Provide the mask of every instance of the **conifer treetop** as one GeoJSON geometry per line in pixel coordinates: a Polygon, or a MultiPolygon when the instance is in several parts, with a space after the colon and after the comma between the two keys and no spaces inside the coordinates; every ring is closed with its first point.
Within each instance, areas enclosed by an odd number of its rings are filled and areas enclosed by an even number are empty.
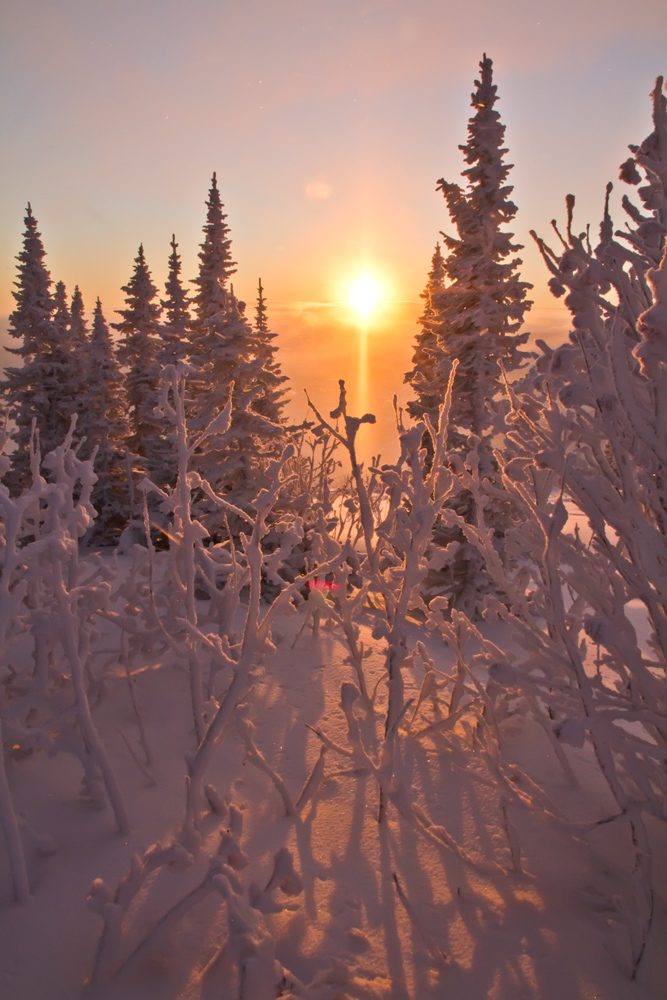
{"type": "Polygon", "coordinates": [[[280,363],[278,360],[275,342],[278,336],[269,329],[266,301],[264,297],[264,289],[260,278],[258,282],[258,293],[255,314],[256,354],[262,365],[258,376],[261,387],[261,391],[253,403],[253,409],[275,424],[280,425],[283,421],[286,389],[284,385],[288,380],[287,376],[283,375],[280,363]]]}
{"type": "Polygon", "coordinates": [[[424,311],[419,320],[421,329],[416,335],[412,360],[414,368],[405,375],[404,381],[411,384],[418,396],[417,400],[409,401],[407,405],[408,412],[413,419],[420,420],[428,413],[433,421],[438,412],[442,401],[441,388],[437,373],[437,364],[442,353],[438,343],[438,331],[439,327],[437,297],[444,290],[446,270],[445,262],[438,242],[432,257],[431,268],[425,288],[419,295],[424,302],[424,311]]]}
{"type": "Polygon", "coordinates": [[[143,353],[139,343],[155,336],[160,309],[159,305],[153,301],[157,294],[157,289],[153,282],[145,258],[143,246],[141,243],[135,262],[134,272],[127,285],[121,287],[126,296],[127,308],[116,312],[123,318],[121,322],[112,324],[124,337],[119,343],[119,359],[124,363],[130,359],[135,351],[143,353]]]}
{"type": "Polygon", "coordinates": [[[173,328],[179,328],[186,325],[189,321],[189,297],[180,280],[181,266],[181,260],[178,252],[178,244],[175,240],[175,235],[173,235],[170,244],[172,251],[169,257],[169,272],[165,287],[167,298],[161,301],[161,305],[166,313],[166,325],[173,328]]]}
{"type": "Polygon", "coordinates": [[[51,340],[51,319],[54,309],[54,304],[50,289],[52,284],[50,274],[45,265],[45,252],[40,233],[30,203],[28,203],[25,218],[25,231],[22,251],[17,255],[18,267],[18,280],[14,282],[17,290],[12,292],[17,304],[16,308],[9,318],[9,335],[22,341],[21,345],[8,350],[28,360],[38,354],[43,343],[51,340]]]}
{"type": "Polygon", "coordinates": [[[516,335],[531,304],[525,297],[530,284],[520,280],[517,270],[522,260],[509,256],[522,247],[512,242],[513,234],[501,228],[514,218],[518,208],[509,198],[513,188],[505,184],[511,165],[505,164],[503,158],[507,151],[503,146],[505,129],[495,108],[497,88],[492,81],[492,60],[485,55],[480,63],[481,79],[475,81],[477,89],[470,97],[476,114],[468,122],[468,142],[460,147],[469,166],[462,174],[468,180],[467,190],[440,178],[437,189],[443,191],[450,217],[457,231],[457,238],[441,233],[449,254],[445,263],[448,285],[439,297],[439,310],[442,321],[446,321],[448,334],[480,335],[484,332],[504,338],[503,354],[511,347],[508,335],[516,335]]]}
{"type": "Polygon", "coordinates": [[[76,350],[84,348],[87,336],[87,325],[85,319],[85,310],[82,295],[78,285],[76,285],[72,296],[70,312],[70,339],[72,348],[76,350]]]}
{"type": "Polygon", "coordinates": [[[54,312],[52,326],[54,337],[53,348],[57,349],[66,347],[69,339],[69,335],[71,320],[66,287],[63,281],[57,281],[54,292],[54,303],[55,307],[54,312]]]}
{"type": "Polygon", "coordinates": [[[198,288],[193,300],[199,327],[204,327],[221,311],[225,309],[225,297],[230,277],[237,270],[231,256],[231,240],[217,185],[216,173],[214,172],[207,202],[207,221],[204,227],[205,238],[198,256],[200,261],[199,276],[192,281],[198,288]]]}
{"type": "Polygon", "coordinates": [[[258,334],[265,334],[269,332],[267,316],[267,312],[266,301],[263,294],[264,290],[262,284],[261,277],[258,280],[258,292],[257,303],[255,311],[255,329],[258,334]]]}
{"type": "Polygon", "coordinates": [[[512,220],[517,212],[516,205],[507,199],[514,187],[503,185],[513,165],[504,163],[503,158],[509,151],[503,147],[505,127],[501,122],[499,113],[494,107],[497,100],[497,87],[492,81],[492,60],[485,55],[480,63],[481,79],[474,81],[477,89],[471,96],[471,103],[477,113],[468,121],[468,143],[459,147],[470,166],[461,173],[468,178],[472,206],[480,211],[499,212],[498,225],[512,220]]]}
{"type": "Polygon", "coordinates": [[[145,457],[154,451],[155,441],[160,433],[159,421],[154,412],[158,397],[158,369],[156,358],[159,342],[159,321],[160,307],[154,300],[157,295],[157,289],[153,282],[145,260],[143,245],[140,245],[132,277],[122,290],[126,293],[126,309],[117,311],[122,318],[121,322],[112,324],[121,334],[117,349],[117,356],[120,363],[128,367],[126,382],[127,399],[130,411],[129,418],[132,433],[128,442],[129,446],[136,454],[145,457]]]}
{"type": "MultiPolygon", "coordinates": [[[[513,188],[505,183],[511,166],[505,163],[504,126],[496,109],[497,89],[493,83],[492,62],[484,53],[471,101],[474,113],[468,122],[468,142],[460,147],[467,165],[461,175],[467,180],[466,187],[440,179],[436,189],[443,192],[456,237],[441,233],[447,252],[445,259],[437,247],[424,297],[426,305],[416,340],[412,371],[405,376],[418,398],[406,405],[411,416],[419,420],[427,413],[435,423],[454,359],[458,361],[450,413],[450,423],[478,436],[486,433],[491,427],[490,400],[503,391],[501,365],[508,373],[523,366],[525,355],[519,348],[528,338],[528,333],[521,332],[524,316],[531,304],[525,297],[530,284],[521,280],[518,268],[522,261],[513,255],[520,247],[512,242],[514,235],[503,227],[515,217],[518,208],[509,198],[513,188]]],[[[454,447],[455,435],[450,435],[449,444],[454,447]]]]}
{"type": "Polygon", "coordinates": [[[166,315],[166,321],[162,323],[160,330],[162,345],[158,354],[158,363],[162,366],[169,364],[175,364],[189,353],[189,336],[191,328],[191,319],[189,309],[189,296],[183,286],[180,275],[181,269],[181,261],[175,236],[172,235],[171,247],[172,251],[169,257],[169,271],[165,287],[167,298],[161,301],[161,305],[166,315]]]}

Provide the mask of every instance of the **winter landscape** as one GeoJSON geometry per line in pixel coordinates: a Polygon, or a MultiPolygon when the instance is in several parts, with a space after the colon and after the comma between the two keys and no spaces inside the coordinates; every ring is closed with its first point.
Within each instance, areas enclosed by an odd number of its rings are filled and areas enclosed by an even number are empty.
{"type": "MultiPolygon", "coordinates": [[[[195,274],[186,275],[175,235],[162,293],[140,244],[118,310],[86,309],[81,291],[52,277],[36,204],[27,204],[8,326],[9,359],[0,383],[0,734],[0,996],[5,1000],[445,1000],[660,1000],[667,986],[667,91],[659,75],[650,96],[651,132],[633,137],[620,172],[622,218],[612,218],[612,185],[601,180],[602,217],[594,227],[579,221],[573,195],[549,233],[531,233],[551,295],[565,304],[569,334],[531,339],[527,324],[532,285],[522,277],[499,73],[484,53],[473,81],[459,182],[436,181],[450,225],[438,238],[421,296],[408,371],[397,373],[390,460],[367,453],[376,414],[355,408],[359,390],[341,378],[332,399],[308,389],[306,417],[296,415],[265,288],[247,305],[234,290],[237,263],[218,173],[209,182],[195,274]]],[[[349,296],[363,335],[381,291],[362,273],[349,296]]]]}

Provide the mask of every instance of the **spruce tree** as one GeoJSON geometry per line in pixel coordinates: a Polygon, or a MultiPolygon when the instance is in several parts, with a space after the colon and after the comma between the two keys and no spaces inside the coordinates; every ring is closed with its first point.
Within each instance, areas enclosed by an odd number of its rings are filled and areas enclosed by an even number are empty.
{"type": "Polygon", "coordinates": [[[449,254],[431,275],[441,287],[429,290],[429,307],[422,320],[422,334],[417,337],[413,371],[406,376],[418,399],[407,407],[412,416],[420,417],[427,411],[436,424],[438,406],[443,397],[454,359],[458,360],[452,399],[450,446],[466,450],[465,441],[469,433],[479,436],[487,446],[481,449],[484,475],[492,472],[489,441],[494,416],[490,404],[503,389],[502,368],[511,373],[522,365],[520,346],[528,340],[528,333],[519,332],[530,303],[525,297],[530,285],[520,280],[518,270],[521,260],[512,255],[522,247],[512,242],[513,234],[503,229],[516,215],[517,207],[509,198],[513,188],[505,184],[511,167],[503,161],[508,149],[503,148],[505,128],[495,107],[497,87],[492,83],[492,62],[485,54],[480,64],[481,76],[470,99],[475,112],[468,125],[468,142],[460,147],[468,166],[462,173],[467,179],[467,189],[440,178],[437,189],[442,191],[458,237],[441,234],[449,254]]]}
{"type": "Polygon", "coordinates": [[[415,347],[413,355],[413,368],[405,377],[405,381],[410,383],[417,396],[417,400],[412,400],[407,403],[408,414],[415,420],[422,420],[427,414],[437,427],[438,412],[443,398],[437,368],[441,353],[438,342],[439,319],[435,303],[437,295],[442,292],[445,286],[445,263],[438,243],[432,258],[432,264],[425,289],[420,296],[424,302],[424,311],[419,321],[422,330],[415,336],[415,347]]]}
{"type": "Polygon", "coordinates": [[[88,331],[85,316],[85,311],[81,292],[78,285],[76,284],[72,298],[70,312],[70,335],[69,339],[70,347],[74,352],[82,356],[86,353],[88,338],[88,331]]]}
{"type": "Polygon", "coordinates": [[[206,356],[216,337],[214,322],[219,313],[224,312],[226,305],[226,296],[230,278],[237,270],[231,256],[231,240],[217,184],[216,174],[214,171],[207,204],[207,219],[204,229],[205,238],[200,248],[199,259],[199,274],[192,282],[197,288],[193,301],[196,317],[193,340],[195,355],[206,356]]]}
{"type": "Polygon", "coordinates": [[[282,437],[282,430],[253,408],[264,392],[262,376],[266,352],[258,335],[245,316],[245,304],[236,298],[229,280],[236,268],[231,256],[231,240],[214,173],[207,203],[207,219],[204,229],[205,238],[201,246],[199,275],[193,282],[197,288],[193,301],[194,311],[191,359],[198,371],[191,381],[190,423],[194,432],[203,431],[232,398],[232,423],[228,431],[209,440],[205,449],[195,456],[195,468],[217,491],[230,494],[236,504],[248,503],[264,483],[263,470],[267,458],[275,453],[277,440],[282,437]]]}
{"type": "Polygon", "coordinates": [[[43,455],[61,444],[70,426],[72,414],[77,413],[78,396],[81,386],[76,376],[77,362],[71,349],[71,316],[66,288],[63,282],[59,281],[55,286],[54,299],[54,311],[52,327],[53,334],[44,376],[43,387],[50,405],[50,420],[40,428],[40,439],[43,455]]]}
{"type": "Polygon", "coordinates": [[[69,374],[69,392],[72,403],[72,412],[77,412],[77,437],[81,437],[82,418],[84,411],[87,393],[89,338],[82,295],[78,285],[76,285],[72,297],[70,311],[70,322],[68,330],[69,374]]]}
{"type": "Polygon", "coordinates": [[[30,203],[25,218],[25,230],[22,250],[18,256],[18,279],[15,283],[17,290],[13,292],[17,307],[10,316],[8,333],[21,344],[8,350],[22,360],[22,367],[7,367],[1,388],[8,414],[14,425],[12,439],[16,444],[11,469],[6,478],[7,483],[14,492],[18,492],[29,483],[29,447],[33,417],[40,432],[48,441],[53,417],[46,385],[51,373],[55,337],[53,318],[55,306],[51,291],[51,277],[45,265],[45,250],[30,203]]]}
{"type": "Polygon", "coordinates": [[[86,353],[87,389],[81,400],[80,430],[85,439],[81,449],[82,457],[88,457],[97,449],[93,468],[98,477],[91,498],[98,515],[91,531],[91,538],[102,544],[114,543],[126,524],[129,516],[129,492],[125,453],[125,441],[128,435],[127,404],[124,387],[124,379],[119,367],[110,333],[98,297],[94,313],[93,326],[86,353]]]}
{"type": "Polygon", "coordinates": [[[159,325],[160,307],[154,300],[158,294],[145,260],[143,245],[140,246],[133,273],[127,285],[122,288],[126,295],[126,309],[117,311],[123,321],[111,325],[120,333],[117,350],[118,361],[127,369],[126,384],[129,424],[129,435],[127,442],[129,449],[142,460],[143,471],[151,474],[154,469],[154,451],[163,432],[161,420],[153,413],[158,401],[158,380],[159,370],[156,359],[159,346],[159,325]]]}
{"type": "Polygon", "coordinates": [[[194,401],[193,429],[202,431],[223,409],[232,395],[232,421],[228,431],[210,438],[204,450],[195,456],[195,467],[202,477],[207,479],[218,492],[230,494],[234,502],[242,506],[249,502],[264,484],[264,468],[267,458],[275,457],[278,440],[282,439],[283,430],[253,408],[262,395],[262,362],[258,352],[258,342],[251,325],[245,316],[245,307],[231,289],[225,293],[225,309],[217,315],[214,327],[218,334],[205,361],[199,360],[198,393],[194,401]],[[202,373],[206,388],[202,388],[202,373]]]}
{"type": "Polygon", "coordinates": [[[181,269],[181,260],[177,251],[178,245],[173,234],[171,244],[172,252],[169,258],[169,272],[165,287],[167,297],[161,303],[163,314],[166,318],[162,323],[159,330],[161,343],[157,356],[157,361],[160,368],[168,364],[175,364],[190,353],[190,342],[191,320],[189,309],[189,296],[183,286],[180,275],[181,269]]]}
{"type": "MultiPolygon", "coordinates": [[[[449,449],[466,462],[473,453],[481,481],[486,480],[489,493],[482,510],[477,510],[471,491],[462,488],[452,499],[450,507],[470,524],[482,520],[494,529],[498,547],[502,554],[504,532],[514,515],[512,506],[498,497],[499,474],[493,451],[492,437],[497,431],[497,400],[504,392],[504,378],[521,368],[527,353],[520,350],[530,335],[520,330],[530,302],[525,298],[530,285],[520,279],[513,234],[504,228],[516,215],[517,207],[509,198],[513,188],[505,183],[512,165],[505,164],[504,127],[496,110],[497,88],[493,83],[491,60],[485,54],[480,64],[481,76],[470,99],[475,112],[468,122],[468,142],[460,148],[468,165],[462,174],[467,180],[466,188],[440,179],[436,190],[442,190],[457,237],[441,234],[448,253],[445,259],[436,251],[425,295],[427,303],[413,357],[414,367],[406,376],[417,398],[407,406],[409,414],[421,420],[427,413],[435,426],[454,361],[459,362],[454,379],[447,440],[449,449]]],[[[433,536],[439,547],[458,542],[455,556],[427,582],[432,595],[447,593],[451,604],[473,615],[490,583],[478,555],[460,529],[440,520],[433,536]]]]}
{"type": "Polygon", "coordinates": [[[269,330],[266,302],[261,279],[259,279],[254,329],[257,340],[257,355],[261,363],[261,370],[259,374],[260,392],[252,404],[252,409],[279,427],[284,421],[283,412],[285,404],[285,384],[289,380],[282,373],[274,342],[277,335],[269,330]]]}

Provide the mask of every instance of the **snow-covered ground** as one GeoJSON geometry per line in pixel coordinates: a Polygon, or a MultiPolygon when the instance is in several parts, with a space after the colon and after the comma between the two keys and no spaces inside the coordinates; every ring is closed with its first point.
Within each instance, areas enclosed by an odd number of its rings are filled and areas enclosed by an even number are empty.
{"type": "MultiPolygon", "coordinates": [[[[385,724],[384,641],[372,639],[372,611],[360,618],[369,690],[380,680],[372,713],[345,683],[356,681],[341,631],[323,620],[314,633],[313,617],[302,610],[274,629],[275,652],[264,657],[236,723],[230,726],[205,775],[218,794],[198,833],[184,828],[187,758],[196,749],[187,669],[170,652],[133,658],[135,698],[145,728],[151,763],[145,763],[125,672],[115,665],[92,715],[113,763],[129,815],[130,833],[118,834],[109,808],[98,809],[80,795],[81,767],[71,755],[36,752],[12,760],[8,774],[16,809],[23,815],[31,894],[27,905],[15,904],[5,852],[0,853],[0,996],[5,1000],[67,1000],[83,996],[112,1000],[259,1000],[280,995],[329,999],[496,1000],[659,1000],[667,983],[667,852],[665,829],[647,821],[654,841],[656,904],[650,939],[634,982],[630,978],[633,914],[628,823],[622,820],[584,829],[617,811],[588,749],[564,748],[577,780],[569,780],[544,733],[530,717],[517,712],[500,723],[503,760],[499,761],[476,714],[463,710],[450,725],[425,697],[415,715],[424,674],[417,665],[406,679],[406,696],[415,699],[404,717],[394,765],[395,790],[379,824],[378,780],[354,748],[364,746],[373,765],[381,761],[385,724]],[[118,941],[107,938],[94,985],[89,984],[104,920],[85,903],[94,880],[104,880],[119,906],[118,883],[130,873],[131,859],[157,843],[186,845],[175,852],[183,860],[135,880],[136,892],[118,922],[118,941]],[[543,792],[557,805],[560,816],[539,809],[543,792]],[[230,828],[232,838],[212,869],[222,833],[230,828]],[[172,907],[203,883],[191,906],[172,907]],[[249,744],[241,737],[245,717],[255,728],[249,744]],[[276,884],[263,893],[278,858],[276,884]]],[[[454,658],[440,636],[426,635],[415,623],[410,640],[423,640],[437,671],[450,672],[454,658]]],[[[115,630],[110,626],[97,643],[109,649],[115,630]]],[[[491,637],[499,646],[508,636],[497,625],[491,637]]]]}

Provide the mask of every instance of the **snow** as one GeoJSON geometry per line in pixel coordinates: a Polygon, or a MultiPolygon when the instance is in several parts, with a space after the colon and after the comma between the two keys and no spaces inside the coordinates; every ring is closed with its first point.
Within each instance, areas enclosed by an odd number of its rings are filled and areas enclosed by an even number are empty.
{"type": "MultiPolygon", "coordinates": [[[[182,867],[158,869],[145,880],[124,914],[110,982],[87,988],[103,920],[85,904],[93,880],[103,879],[113,893],[135,854],[141,857],[153,844],[178,842],[185,810],[186,757],[195,747],[187,672],[172,656],[162,654],[134,667],[133,682],[151,753],[150,778],[133,757],[141,758],[138,728],[123,670],[117,665],[108,675],[108,691],[95,707],[94,720],[109,752],[130,819],[130,832],[118,834],[109,809],[101,810],[79,796],[80,767],[72,757],[33,752],[11,762],[9,778],[17,811],[28,817],[31,829],[54,840],[42,851],[23,828],[32,896],[25,907],[14,903],[5,857],[0,884],[0,994],[4,1000],[63,1000],[83,995],[103,999],[237,998],[238,981],[224,893],[210,890],[165,933],[153,934],[134,961],[128,961],[149,927],[201,883],[232,811],[242,819],[241,851],[235,872],[259,908],[249,907],[245,896],[233,896],[238,947],[248,952],[245,996],[260,998],[277,959],[293,987],[282,995],[321,997],[443,998],[447,996],[555,1000],[570,997],[658,998],[663,995],[665,960],[658,944],[667,927],[665,869],[657,872],[659,894],[650,945],[635,983],[629,980],[630,949],[624,908],[630,907],[627,823],[607,823],[585,838],[503,798],[475,733],[475,718],[464,714],[453,728],[420,737],[428,713],[414,721],[396,759],[396,801],[378,825],[378,783],[357,759],[326,752],[323,779],[303,808],[290,817],[269,776],[253,765],[238,727],[232,727],[212,758],[206,778],[227,808],[208,815],[202,827],[198,856],[182,867]],[[270,880],[277,854],[289,891],[260,892],[270,880]]],[[[305,611],[278,623],[275,652],[266,656],[248,699],[256,746],[295,803],[320,756],[321,744],[313,728],[352,754],[340,688],[355,680],[341,630],[323,624],[315,636],[305,611]]],[[[525,715],[512,716],[501,725],[517,791],[545,791],[570,821],[581,826],[615,812],[588,749],[565,748],[580,785],[569,784],[541,730],[525,715]]],[[[383,740],[384,704],[381,684],[373,716],[367,716],[357,698],[347,707],[369,751],[379,753],[383,740]]],[[[372,613],[360,621],[369,688],[383,675],[382,643],[372,640],[372,613]]],[[[421,640],[440,672],[452,669],[452,650],[414,625],[410,641],[421,640]]],[[[406,677],[406,695],[416,698],[424,676],[419,668],[406,677]]],[[[665,830],[655,828],[654,857],[665,857],[665,830]]],[[[101,648],[108,647],[111,633],[98,637],[101,648]]],[[[129,555],[117,571],[128,573],[129,555]]]]}

